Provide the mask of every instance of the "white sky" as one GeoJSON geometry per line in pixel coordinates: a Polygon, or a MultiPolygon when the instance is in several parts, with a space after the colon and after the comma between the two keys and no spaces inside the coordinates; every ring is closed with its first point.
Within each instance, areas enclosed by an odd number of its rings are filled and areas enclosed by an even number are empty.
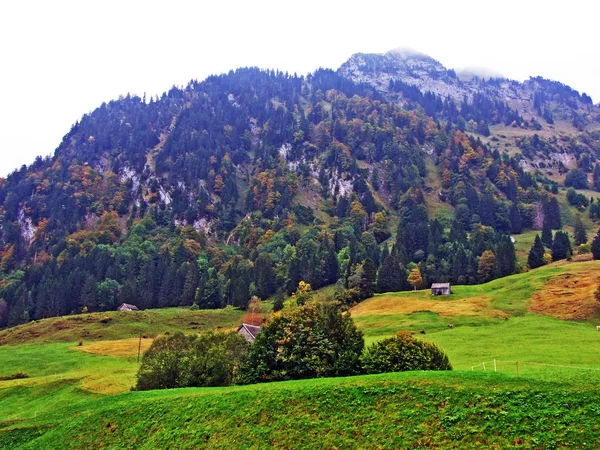
{"type": "Polygon", "coordinates": [[[0,177],[21,165],[32,163],[36,155],[51,155],[73,123],[105,101],[117,98],[120,94],[157,95],[173,86],[245,66],[256,66],[306,74],[320,67],[337,68],[355,52],[385,52],[396,47],[409,47],[432,56],[449,68],[484,67],[519,81],[537,75],[560,81],[592,96],[595,103],[600,102],[600,51],[598,47],[597,20],[600,8],[589,0],[556,1],[506,0],[492,2],[479,0],[431,1],[371,1],[357,2],[324,0],[295,2],[258,0],[230,1],[79,0],[75,1],[6,0],[0,3],[0,177]]]}

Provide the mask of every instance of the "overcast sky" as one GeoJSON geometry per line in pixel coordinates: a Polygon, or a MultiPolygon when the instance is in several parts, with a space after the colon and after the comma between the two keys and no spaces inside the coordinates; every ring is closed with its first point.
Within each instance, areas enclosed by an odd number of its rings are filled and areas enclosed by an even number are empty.
{"type": "Polygon", "coordinates": [[[596,30],[599,7],[589,6],[596,2],[575,0],[569,2],[506,0],[493,2],[473,1],[326,1],[210,1],[64,0],[42,1],[21,0],[0,2],[0,176],[34,160],[35,156],[52,154],[73,123],[105,101],[117,98],[120,94],[157,95],[171,87],[244,66],[256,66],[306,74],[320,67],[336,68],[355,52],[382,53],[397,47],[408,47],[428,54],[450,68],[483,67],[517,80],[539,75],[560,81],[592,96],[595,103],[600,102],[600,54],[596,30]]]}

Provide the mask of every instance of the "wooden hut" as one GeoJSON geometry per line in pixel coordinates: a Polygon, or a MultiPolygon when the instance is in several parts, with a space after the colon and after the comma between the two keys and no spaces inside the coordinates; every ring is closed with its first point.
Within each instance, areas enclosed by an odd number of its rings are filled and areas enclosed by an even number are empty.
{"type": "Polygon", "coordinates": [[[452,293],[450,286],[450,283],[433,283],[431,286],[431,295],[448,295],[452,293]]]}

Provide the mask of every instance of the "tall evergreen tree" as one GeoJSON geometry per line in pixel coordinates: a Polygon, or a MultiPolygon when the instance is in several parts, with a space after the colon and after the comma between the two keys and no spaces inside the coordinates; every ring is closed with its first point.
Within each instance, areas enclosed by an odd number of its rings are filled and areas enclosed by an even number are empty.
{"type": "Polygon", "coordinates": [[[544,246],[541,240],[539,235],[536,236],[534,243],[529,253],[528,258],[528,266],[532,269],[542,266],[544,263],[543,257],[545,252],[544,246]]]}
{"type": "Polygon", "coordinates": [[[552,248],[553,238],[552,230],[550,226],[550,222],[545,220],[544,223],[542,230],[541,239],[543,244],[548,248],[552,248]]]}
{"type": "Polygon", "coordinates": [[[569,237],[567,233],[562,231],[557,231],[554,238],[552,248],[552,259],[555,261],[562,259],[570,258],[572,255],[572,250],[569,237]]]}
{"type": "Polygon", "coordinates": [[[516,234],[521,234],[523,226],[522,223],[522,218],[517,203],[513,202],[510,209],[509,214],[509,218],[511,226],[511,233],[516,234]]]}
{"type": "Polygon", "coordinates": [[[560,213],[560,207],[556,198],[557,197],[552,196],[544,202],[543,206],[544,218],[544,224],[547,221],[551,229],[555,230],[560,229],[562,225],[560,213]]]}
{"type": "Polygon", "coordinates": [[[380,270],[379,271],[377,282],[377,292],[393,292],[402,290],[406,287],[405,284],[406,276],[405,271],[397,258],[391,255],[388,255],[383,262],[380,270]]]}
{"type": "Polygon", "coordinates": [[[510,237],[506,235],[501,235],[496,247],[496,275],[499,277],[507,276],[515,273],[516,269],[516,254],[514,245],[510,237]]]}
{"type": "Polygon", "coordinates": [[[574,243],[578,246],[587,242],[587,234],[580,215],[577,215],[575,220],[574,229],[574,243]]]}
{"type": "Polygon", "coordinates": [[[591,249],[594,261],[595,260],[599,260],[600,258],[600,229],[599,229],[591,244],[591,249]]]}

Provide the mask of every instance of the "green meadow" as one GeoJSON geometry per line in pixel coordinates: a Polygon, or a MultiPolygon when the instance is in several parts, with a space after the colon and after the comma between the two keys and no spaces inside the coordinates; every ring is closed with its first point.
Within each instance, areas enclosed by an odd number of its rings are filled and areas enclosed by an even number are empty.
{"type": "MultiPolygon", "coordinates": [[[[531,303],[542,298],[548,282],[564,275],[594,279],[600,275],[600,264],[594,261],[549,266],[477,286],[454,286],[452,296],[431,297],[427,291],[380,294],[352,308],[352,316],[369,343],[404,329],[414,331],[419,338],[434,342],[448,353],[455,370],[451,372],[416,372],[295,381],[225,388],[200,388],[130,393],[137,369],[137,346],[139,333],[147,333],[146,340],[165,332],[193,332],[236,326],[244,313],[230,309],[218,311],[160,310],[129,315],[110,313],[80,320],[73,316],[34,323],[0,332],[0,377],[23,371],[29,378],[0,381],[0,448],[38,449],[53,448],[408,448],[599,448],[600,442],[598,395],[600,391],[600,333],[595,330],[600,321],[598,311],[583,320],[569,321],[530,312],[531,303]],[[78,346],[82,335],[103,336],[78,346]]],[[[582,296],[581,302],[589,301],[575,289],[570,297],[582,296]]]]}

